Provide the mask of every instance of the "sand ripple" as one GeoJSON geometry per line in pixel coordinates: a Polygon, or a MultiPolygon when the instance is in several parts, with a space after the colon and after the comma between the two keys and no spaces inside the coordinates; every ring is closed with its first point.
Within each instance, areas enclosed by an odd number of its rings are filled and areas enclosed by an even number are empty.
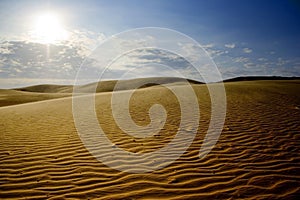
{"type": "MultiPolygon", "coordinates": [[[[144,174],[132,174],[114,170],[99,162],[86,150],[77,134],[72,117],[71,98],[65,98],[0,108],[0,199],[159,199],[296,199],[300,194],[300,112],[298,108],[300,104],[300,93],[299,82],[261,81],[226,83],[228,107],[225,127],[217,144],[214,148],[205,158],[200,160],[198,156],[201,145],[208,126],[210,110],[209,96],[204,85],[194,86],[199,99],[201,113],[200,126],[195,140],[186,153],[169,166],[160,170],[144,174]]],[[[166,105],[169,115],[165,126],[158,135],[148,138],[133,138],[125,134],[119,129],[114,121],[110,112],[110,93],[97,95],[97,110],[100,123],[113,143],[128,151],[141,153],[150,152],[162,147],[174,137],[173,132],[177,132],[179,115],[178,108],[178,102],[167,95],[168,91],[162,88],[145,88],[136,93],[131,103],[133,119],[140,125],[149,123],[149,117],[144,113],[158,94],[163,95],[167,101],[166,105]]],[[[159,164],[159,160],[152,165],[159,164]]]]}

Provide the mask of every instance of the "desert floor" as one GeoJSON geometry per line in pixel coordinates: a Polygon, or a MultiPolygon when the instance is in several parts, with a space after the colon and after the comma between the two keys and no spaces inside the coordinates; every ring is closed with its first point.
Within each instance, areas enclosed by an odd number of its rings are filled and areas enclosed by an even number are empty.
{"type": "MultiPolygon", "coordinates": [[[[225,83],[227,98],[227,109],[225,125],[219,140],[210,153],[205,158],[200,159],[198,154],[210,120],[210,101],[209,94],[205,85],[192,84],[198,98],[200,110],[200,124],[195,140],[185,153],[171,165],[153,172],[138,174],[133,174],[112,169],[95,159],[84,146],[78,135],[74,124],[72,112],[72,94],[58,90],[51,92],[51,88],[46,92],[35,92],[15,90],[0,90],[0,199],[179,199],[297,199],[300,195],[300,81],[268,80],[270,81],[253,81],[231,82],[225,83]]],[[[130,110],[133,120],[139,125],[147,125],[150,121],[147,111],[155,103],[161,103],[169,113],[165,126],[157,135],[147,138],[134,138],[122,132],[116,124],[111,112],[111,92],[102,92],[96,94],[96,107],[99,123],[113,144],[127,151],[138,153],[144,153],[153,151],[162,147],[172,139],[178,128],[180,120],[180,110],[178,102],[173,94],[165,88],[158,86],[154,86],[139,89],[135,92],[130,102],[130,110]]],[[[180,87],[184,90],[185,86],[175,85],[173,87],[180,87]]]]}

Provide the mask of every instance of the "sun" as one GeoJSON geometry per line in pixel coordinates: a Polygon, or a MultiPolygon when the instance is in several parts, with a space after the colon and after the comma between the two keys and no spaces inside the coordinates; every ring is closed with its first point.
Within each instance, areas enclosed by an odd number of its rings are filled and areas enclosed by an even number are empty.
{"type": "Polygon", "coordinates": [[[65,29],[62,23],[60,18],[57,14],[49,12],[38,15],[33,22],[33,26],[31,35],[34,40],[40,43],[49,44],[53,44],[61,42],[67,39],[68,37],[67,31],[65,29]]]}

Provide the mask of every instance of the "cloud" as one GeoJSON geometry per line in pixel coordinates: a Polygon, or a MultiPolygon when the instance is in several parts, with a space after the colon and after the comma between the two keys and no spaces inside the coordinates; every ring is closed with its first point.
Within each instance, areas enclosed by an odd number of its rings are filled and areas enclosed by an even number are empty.
{"type": "Polygon", "coordinates": [[[78,29],[71,31],[70,30],[69,35],[70,35],[68,40],[65,44],[65,45],[70,46],[80,47],[80,49],[79,53],[83,56],[89,55],[91,52],[93,50],[103,41],[107,38],[106,37],[103,33],[96,33],[91,31],[85,30],[76,30],[78,29]]]}
{"type": "Polygon", "coordinates": [[[5,41],[4,43],[3,41],[0,47],[0,54],[4,54],[3,55],[7,54],[11,54],[12,53],[12,49],[10,47],[11,44],[9,42],[5,41]]]}
{"type": "Polygon", "coordinates": [[[13,41],[4,41],[0,42],[0,69],[1,71],[0,78],[11,78],[34,79],[38,78],[47,80],[52,79],[74,79],[78,69],[83,61],[92,51],[100,41],[104,39],[104,35],[82,30],[73,30],[70,36],[70,39],[59,44],[44,44],[33,42],[29,40],[13,41]]]}
{"type": "MultiPolygon", "coordinates": [[[[19,76],[25,78],[34,77],[38,76],[39,77],[51,78],[52,77],[72,77],[75,75],[75,71],[80,65],[84,58],[79,52],[81,48],[77,47],[72,47],[64,45],[47,45],[36,43],[32,43],[21,41],[12,41],[8,42],[5,42],[10,44],[6,51],[10,52],[9,54],[5,53],[0,54],[0,69],[7,73],[0,75],[0,77],[14,77],[19,76]],[[64,66],[68,66],[67,68],[64,66]]],[[[2,43],[0,45],[2,48],[2,43]]]]}
{"type": "Polygon", "coordinates": [[[151,49],[139,49],[122,56],[109,67],[108,73],[103,76],[106,79],[115,79],[120,77],[123,73],[129,73],[125,76],[129,76],[132,78],[152,76],[172,76],[187,77],[195,79],[199,78],[194,76],[197,72],[188,61],[184,58],[180,56],[170,52],[163,50],[149,48],[151,49]]]}
{"type": "Polygon", "coordinates": [[[205,49],[214,47],[215,45],[212,43],[208,44],[202,44],[201,47],[205,48],[205,49]]]}
{"type": "Polygon", "coordinates": [[[244,63],[249,62],[249,58],[243,57],[235,57],[237,58],[233,58],[233,61],[236,63],[244,63]]]}
{"type": "Polygon", "coordinates": [[[250,67],[252,71],[254,68],[255,70],[255,68],[257,65],[255,63],[251,62],[247,62],[243,64],[243,66],[249,69],[250,67]]]}
{"type": "Polygon", "coordinates": [[[284,59],[280,57],[277,59],[277,61],[276,65],[281,66],[285,66],[290,63],[290,60],[284,59]]]}
{"type": "Polygon", "coordinates": [[[226,50],[216,49],[207,49],[208,54],[212,57],[214,58],[222,55],[227,54],[230,52],[226,50]]]}
{"type": "Polygon", "coordinates": [[[237,46],[233,43],[229,44],[227,44],[223,45],[227,48],[228,48],[232,49],[236,47],[237,46]]]}
{"type": "Polygon", "coordinates": [[[262,58],[258,58],[258,61],[263,62],[265,62],[269,60],[266,58],[260,57],[262,58]]]}
{"type": "Polygon", "coordinates": [[[252,49],[248,48],[243,48],[243,52],[246,53],[252,53],[252,49]]]}
{"type": "MultiPolygon", "coordinates": [[[[104,70],[103,62],[87,56],[91,54],[93,50],[99,43],[105,39],[104,34],[83,30],[73,30],[70,34],[70,40],[57,44],[46,45],[27,40],[11,41],[2,40],[0,43],[0,78],[1,88],[46,83],[73,84],[78,70],[83,62],[86,67],[81,83],[86,83],[98,80],[98,72],[104,70]]],[[[178,76],[190,78],[202,81],[199,74],[188,61],[192,61],[199,60],[199,56],[198,46],[190,43],[181,43],[181,52],[187,57],[184,58],[168,51],[148,48],[135,50],[123,55],[113,62],[111,66],[106,70],[103,76],[104,79],[118,79],[125,74],[127,78],[131,78],[153,76],[178,76]]],[[[243,48],[242,50],[245,54],[237,51],[236,44],[232,43],[226,43],[219,46],[211,43],[202,46],[219,68],[224,79],[238,76],[255,75],[300,75],[300,60],[290,60],[284,57],[274,58],[268,53],[263,57],[255,57],[250,48],[243,48]]],[[[147,46],[147,39],[152,40],[156,38],[146,38],[147,36],[137,39],[117,41],[105,51],[105,55],[114,55],[120,48],[140,45],[141,46],[147,46]]],[[[209,69],[206,65],[201,65],[202,70],[209,73],[209,69]]]]}
{"type": "Polygon", "coordinates": [[[211,44],[201,45],[209,55],[210,56],[213,58],[217,58],[218,57],[229,53],[229,51],[223,48],[218,47],[214,44],[210,43],[211,44]]]}

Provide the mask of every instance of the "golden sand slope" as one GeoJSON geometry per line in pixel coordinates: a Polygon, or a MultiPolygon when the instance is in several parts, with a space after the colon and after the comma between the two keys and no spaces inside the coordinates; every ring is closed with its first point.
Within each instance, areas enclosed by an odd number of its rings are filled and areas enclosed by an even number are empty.
{"type": "MultiPolygon", "coordinates": [[[[73,86],[69,85],[53,85],[45,84],[43,85],[37,85],[20,88],[10,89],[0,89],[0,107],[5,106],[45,100],[58,98],[72,96],[73,86]]],[[[182,85],[185,79],[174,77],[152,77],[148,78],[140,78],[128,80],[119,80],[119,90],[128,90],[134,88],[135,85],[144,85],[140,83],[147,82],[152,82],[154,83],[159,82],[163,84],[182,85]]],[[[114,80],[110,80],[108,81],[102,81],[98,83],[97,82],[79,86],[81,92],[88,93],[94,92],[100,93],[105,92],[109,92],[113,91],[115,86],[118,81],[114,80]]],[[[156,84],[147,84],[142,87],[144,88],[154,86],[156,84]]],[[[196,81],[189,80],[190,83],[200,83],[196,81]]]]}
{"type": "MultiPolygon", "coordinates": [[[[158,199],[289,199],[296,199],[300,194],[300,108],[300,81],[253,81],[245,82],[226,83],[228,107],[225,127],[217,144],[209,155],[200,160],[198,156],[199,150],[209,122],[210,104],[208,93],[205,85],[195,85],[194,88],[198,95],[201,113],[200,124],[195,141],[184,155],[168,167],[151,173],[143,174],[131,174],[111,169],[93,158],[84,147],[76,132],[72,116],[71,98],[65,98],[4,107],[0,108],[0,199],[12,198],[17,199],[158,199]]],[[[110,113],[110,93],[97,94],[96,105],[100,123],[113,143],[129,151],[144,153],[160,148],[172,138],[177,129],[179,122],[179,108],[178,103],[172,94],[166,89],[159,87],[153,87],[138,90],[134,95],[131,101],[131,115],[138,125],[144,125],[149,123],[149,118],[145,113],[152,103],[163,103],[168,112],[167,123],[161,132],[154,137],[143,139],[135,139],[125,134],[117,127],[110,113]]]]}
{"type": "Polygon", "coordinates": [[[0,107],[5,106],[20,104],[31,102],[46,100],[60,98],[69,96],[73,96],[72,95],[70,92],[69,94],[65,93],[45,93],[31,92],[21,91],[9,89],[0,89],[0,107]]]}

